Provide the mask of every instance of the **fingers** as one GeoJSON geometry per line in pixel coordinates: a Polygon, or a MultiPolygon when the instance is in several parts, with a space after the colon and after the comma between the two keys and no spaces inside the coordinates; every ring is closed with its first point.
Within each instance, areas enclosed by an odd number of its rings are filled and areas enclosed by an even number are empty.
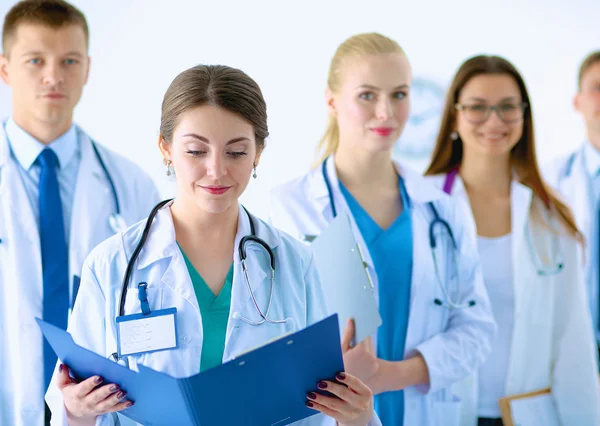
{"type": "Polygon", "coordinates": [[[74,383],[69,374],[69,369],[66,365],[62,364],[60,364],[58,369],[58,373],[56,376],[56,382],[59,389],[61,390],[67,386],[74,383]]]}
{"type": "Polygon", "coordinates": [[[356,393],[351,389],[344,385],[328,381],[320,381],[317,386],[320,390],[328,392],[334,396],[328,396],[320,395],[321,397],[317,399],[319,403],[335,410],[339,411],[345,403],[354,404],[359,404],[362,396],[356,393]]]}
{"type": "Polygon", "coordinates": [[[345,385],[350,389],[356,394],[363,396],[367,396],[372,397],[372,393],[370,388],[358,378],[350,374],[343,372],[341,372],[336,375],[336,379],[344,385],[345,385]]]}
{"type": "Polygon", "coordinates": [[[354,321],[351,317],[347,322],[343,333],[341,345],[342,347],[342,353],[348,352],[351,348],[351,344],[355,334],[355,326],[354,321]]]}
{"type": "Polygon", "coordinates": [[[96,403],[94,409],[97,413],[101,413],[116,412],[133,405],[133,401],[126,401],[125,399],[127,395],[125,391],[119,390],[120,391],[111,394],[106,398],[96,403]]]}
{"type": "Polygon", "coordinates": [[[362,421],[366,423],[372,414],[373,408],[373,400],[371,391],[367,386],[355,377],[345,373],[339,373],[336,377],[342,384],[336,383],[329,381],[322,381],[318,383],[318,388],[328,392],[334,396],[327,396],[311,392],[306,395],[307,399],[306,403],[307,407],[323,413],[335,419],[340,423],[362,421]]]}
{"type": "Polygon", "coordinates": [[[86,398],[86,402],[92,406],[97,404],[104,400],[116,392],[120,391],[119,387],[115,384],[107,384],[95,390],[89,394],[86,398]]]}
{"type": "Polygon", "coordinates": [[[99,385],[104,381],[100,376],[93,376],[84,381],[83,381],[76,385],[76,390],[74,394],[77,398],[83,399],[89,394],[99,385]]]}
{"type": "Polygon", "coordinates": [[[340,414],[340,413],[321,404],[314,400],[310,400],[306,402],[306,406],[310,408],[320,412],[332,418],[337,419],[337,418],[340,414]]]}
{"type": "Polygon", "coordinates": [[[374,353],[374,349],[373,342],[371,336],[368,336],[363,342],[368,352],[373,353],[374,353]]]}

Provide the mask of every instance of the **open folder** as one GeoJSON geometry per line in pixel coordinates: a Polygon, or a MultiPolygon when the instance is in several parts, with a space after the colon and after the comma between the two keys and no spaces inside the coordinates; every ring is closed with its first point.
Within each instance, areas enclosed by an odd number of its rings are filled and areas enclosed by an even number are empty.
{"type": "Polygon", "coordinates": [[[245,354],[221,365],[188,378],[178,379],[140,365],[137,373],[75,344],[69,333],[38,319],[39,326],[60,360],[69,367],[76,378],[81,380],[96,375],[103,377],[105,383],[116,383],[127,392],[127,398],[135,402],[133,406],[119,413],[143,425],[162,426],[209,426],[236,425],[257,426],[272,425],[283,426],[318,413],[305,405],[307,391],[315,392],[318,381],[325,379],[334,380],[336,373],[344,370],[337,316],[333,315],[317,323],[245,354]]]}
{"type": "Polygon", "coordinates": [[[340,213],[314,241],[311,246],[314,253],[315,263],[323,285],[326,303],[329,312],[338,314],[340,329],[343,333],[348,318],[353,318],[355,323],[355,343],[359,343],[377,331],[382,322],[375,297],[373,285],[359,247],[354,238],[349,217],[344,213],[340,213]]]}

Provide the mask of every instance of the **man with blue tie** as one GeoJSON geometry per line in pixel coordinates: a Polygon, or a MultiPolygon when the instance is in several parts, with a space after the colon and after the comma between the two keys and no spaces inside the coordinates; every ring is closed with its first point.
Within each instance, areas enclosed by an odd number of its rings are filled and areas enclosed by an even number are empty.
{"type": "Polygon", "coordinates": [[[585,255],[586,263],[585,275],[588,286],[588,292],[590,303],[590,309],[600,356],[600,50],[589,54],[581,64],[578,77],[578,90],[574,97],[573,103],[575,108],[582,116],[586,125],[587,140],[575,151],[566,156],[551,163],[543,170],[549,183],[559,191],[569,204],[573,211],[579,228],[584,234],[586,241],[585,255]]]}
{"type": "Polygon", "coordinates": [[[0,78],[12,88],[12,116],[0,124],[0,425],[23,426],[39,426],[50,423],[44,400],[44,395],[56,364],[56,356],[43,338],[35,322],[36,316],[66,329],[69,312],[76,298],[83,260],[98,243],[147,216],[160,197],[151,179],[135,164],[96,143],[73,122],[73,113],[87,81],[90,62],[88,54],[88,26],[84,15],[72,5],[61,0],[26,0],[15,4],[5,17],[2,34],[2,54],[0,58],[0,78]]]}

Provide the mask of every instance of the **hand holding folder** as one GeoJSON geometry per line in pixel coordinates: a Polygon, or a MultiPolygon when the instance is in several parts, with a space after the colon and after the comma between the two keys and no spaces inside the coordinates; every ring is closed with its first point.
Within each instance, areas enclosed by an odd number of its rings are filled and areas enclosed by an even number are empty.
{"type": "Polygon", "coordinates": [[[139,372],[135,372],[75,344],[69,333],[37,319],[44,335],[61,361],[69,367],[77,379],[83,380],[96,375],[103,377],[105,383],[117,383],[135,404],[120,413],[143,425],[213,426],[243,424],[247,426],[286,425],[318,413],[305,406],[306,392],[313,391],[318,380],[333,379],[337,373],[344,370],[341,350],[337,315],[333,315],[300,331],[277,340],[214,368],[188,378],[178,379],[139,365],[139,372]]]}

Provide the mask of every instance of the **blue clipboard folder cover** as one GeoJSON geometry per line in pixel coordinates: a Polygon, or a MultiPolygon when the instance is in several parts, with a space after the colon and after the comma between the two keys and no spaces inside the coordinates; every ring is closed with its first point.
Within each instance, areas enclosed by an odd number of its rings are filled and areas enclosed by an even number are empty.
{"type": "Polygon", "coordinates": [[[154,426],[208,426],[235,425],[256,426],[286,425],[318,413],[305,405],[307,391],[316,391],[317,381],[325,379],[334,380],[336,373],[344,370],[337,315],[333,315],[294,334],[287,335],[214,368],[188,378],[178,379],[139,365],[138,373],[75,344],[69,333],[37,319],[39,326],[60,360],[70,368],[76,378],[83,379],[98,375],[104,378],[104,383],[116,383],[127,392],[127,398],[136,402],[132,407],[119,413],[143,425],[154,426]]]}

